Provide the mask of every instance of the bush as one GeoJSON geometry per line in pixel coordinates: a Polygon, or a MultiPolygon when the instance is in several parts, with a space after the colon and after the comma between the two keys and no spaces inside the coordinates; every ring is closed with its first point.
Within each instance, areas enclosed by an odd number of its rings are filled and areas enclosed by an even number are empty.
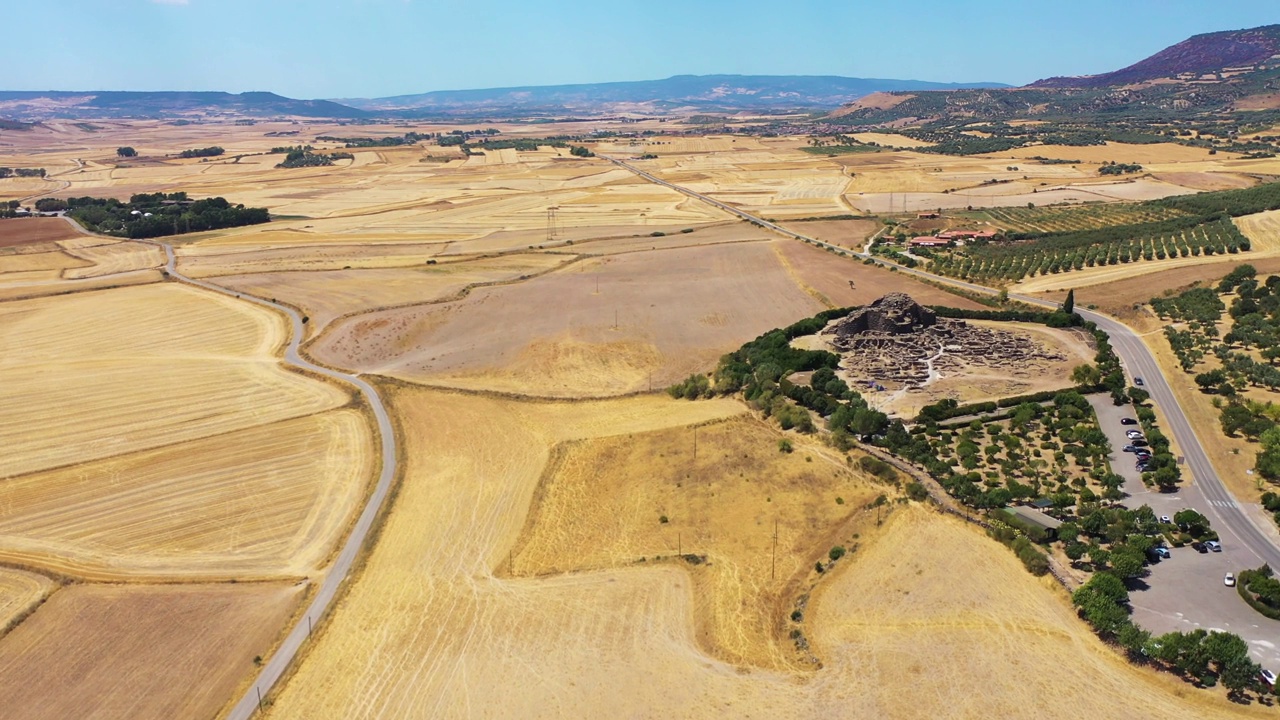
{"type": "Polygon", "coordinates": [[[778,440],[778,448],[780,452],[789,454],[793,452],[793,445],[789,439],[783,438],[778,440]]]}
{"type": "Polygon", "coordinates": [[[834,546],[829,551],[828,556],[832,562],[837,561],[846,554],[846,549],[841,546],[834,546]]]}

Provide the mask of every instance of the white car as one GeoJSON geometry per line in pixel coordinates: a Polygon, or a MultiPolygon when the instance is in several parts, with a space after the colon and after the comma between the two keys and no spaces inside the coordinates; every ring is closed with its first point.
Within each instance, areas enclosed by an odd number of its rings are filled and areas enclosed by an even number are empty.
{"type": "Polygon", "coordinates": [[[1260,679],[1270,686],[1274,687],[1276,680],[1276,673],[1266,669],[1261,669],[1259,673],[1260,679]]]}
{"type": "Polygon", "coordinates": [[[1171,520],[1170,516],[1165,515],[1160,517],[1160,523],[1165,524],[1172,524],[1172,520],[1171,520]]]}
{"type": "Polygon", "coordinates": [[[1132,440],[1137,439],[1141,439],[1143,436],[1141,432],[1136,430],[1130,430],[1126,432],[1126,437],[1132,440]]]}
{"type": "Polygon", "coordinates": [[[1224,585],[1229,587],[1233,587],[1236,585],[1236,581],[1235,577],[1233,573],[1227,573],[1224,578],[1224,585]]]}

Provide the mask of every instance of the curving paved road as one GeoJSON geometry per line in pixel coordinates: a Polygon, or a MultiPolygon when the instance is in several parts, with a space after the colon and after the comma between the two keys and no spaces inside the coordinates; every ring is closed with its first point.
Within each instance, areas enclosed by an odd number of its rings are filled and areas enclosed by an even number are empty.
{"type": "MultiPolygon", "coordinates": [[[[1154,357],[1143,341],[1127,326],[1105,315],[1076,308],[1081,316],[1095,323],[1110,335],[1113,347],[1131,376],[1142,377],[1154,401],[1161,408],[1169,423],[1168,431],[1176,441],[1198,486],[1209,501],[1209,506],[1196,509],[1207,516],[1226,542],[1233,540],[1258,559],[1251,567],[1265,562],[1280,570],[1280,550],[1270,529],[1263,530],[1233,497],[1218,477],[1195,431],[1173,394],[1154,357]]],[[[862,259],[870,259],[884,267],[896,268],[900,272],[961,288],[971,292],[992,295],[999,292],[991,288],[914,269],[862,252],[853,251],[797,233],[696,192],[673,184],[616,158],[606,158],[615,164],[653,182],[709,204],[760,226],[811,244],[862,259]]],[[[1014,299],[1028,304],[1057,309],[1057,303],[1022,295],[1009,295],[1014,299]]]]}
{"type": "Polygon", "coordinates": [[[396,441],[389,415],[376,390],[357,375],[338,372],[315,364],[300,356],[298,350],[304,336],[304,326],[301,315],[292,308],[249,295],[241,294],[214,284],[182,275],[176,268],[176,257],[171,245],[156,241],[138,241],[162,247],[167,257],[165,268],[171,278],[181,282],[283,312],[291,319],[292,334],[284,355],[284,362],[295,367],[352,385],[359,389],[375,415],[381,440],[382,470],[374,489],[336,559],[327,572],[310,604],[273,655],[263,663],[253,684],[232,708],[226,717],[230,720],[247,720],[259,709],[259,698],[265,696],[282,676],[310,635],[312,625],[320,620],[330,608],[367,539],[375,518],[383,506],[397,470],[396,441]]]}

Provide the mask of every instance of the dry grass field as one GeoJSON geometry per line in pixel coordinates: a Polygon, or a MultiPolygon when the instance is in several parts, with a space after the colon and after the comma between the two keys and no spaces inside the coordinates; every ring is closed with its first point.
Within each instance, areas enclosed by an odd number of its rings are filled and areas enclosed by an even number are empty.
{"type": "Polygon", "coordinates": [[[781,240],[624,254],[584,260],[564,270],[518,284],[478,289],[462,300],[369,313],[336,323],[309,348],[318,359],[330,364],[436,384],[541,395],[568,396],[617,394],[650,388],[661,388],[694,372],[707,370],[723,353],[769,329],[782,326],[823,309],[822,305],[786,275],[772,246],[781,240]]]}
{"type": "Polygon", "coordinates": [[[254,669],[253,657],[266,653],[302,595],[302,587],[285,584],[120,586],[74,586],[60,590],[0,643],[0,687],[6,688],[2,715],[29,720],[70,718],[212,718],[254,669]]]}
{"type": "Polygon", "coordinates": [[[779,453],[778,442],[786,435],[757,419],[745,417],[697,427],[697,458],[693,453],[692,430],[686,427],[572,443],[558,447],[537,491],[526,527],[504,570],[519,578],[667,562],[688,566],[678,553],[706,556],[705,564],[690,569],[696,595],[695,620],[700,647],[731,664],[782,670],[810,669],[805,655],[797,652],[783,621],[815,574],[813,566],[834,545],[857,546],[853,535],[869,522],[874,526],[877,510],[866,507],[885,489],[847,468],[842,455],[792,436],[797,448],[793,453],[779,453]],[[771,548],[776,525],[779,543],[775,567],[771,548]]]}
{"type": "MultiPolygon", "coordinates": [[[[541,522],[528,509],[555,443],[578,440],[565,458],[628,458],[627,436],[646,444],[669,434],[677,441],[692,429],[661,431],[741,412],[734,403],[641,398],[585,403],[529,403],[397,387],[389,394],[409,433],[406,483],[366,568],[295,675],[271,705],[269,718],[356,717],[390,718],[503,716],[804,717],[842,715],[893,717],[1018,715],[1028,711],[1044,717],[1241,717],[1259,714],[1152,672],[1135,668],[1094,638],[1053,585],[1029,575],[1009,552],[965,524],[914,507],[893,511],[882,531],[862,530],[858,548],[824,579],[808,603],[803,628],[823,668],[799,673],[728,663],[706,652],[699,631],[699,573],[714,572],[733,558],[711,557],[711,567],[663,563],[535,577],[507,578],[501,572],[524,526],[541,522]],[[1042,691],[1046,677],[1070,678],[1051,694],[1042,691]]],[[[551,526],[605,537],[593,524],[617,522],[659,533],[658,508],[635,508],[639,520],[593,512],[579,520],[551,517],[551,526]]],[[[607,561],[610,547],[622,553],[652,548],[638,532],[593,551],[607,561]]],[[[564,489],[589,493],[589,465],[563,465],[561,479],[582,478],[564,489]]],[[[788,496],[781,493],[761,511],[761,537],[770,536],[768,508],[788,496]]],[[[629,507],[642,491],[626,489],[613,507],[629,507]]],[[[714,488],[706,490],[709,504],[723,495],[714,488]]],[[[767,444],[756,458],[778,452],[767,444]]],[[[801,492],[802,503],[822,502],[801,492]]],[[[655,487],[672,479],[645,479],[655,487]]],[[[548,551],[567,560],[567,550],[548,551]]]]}

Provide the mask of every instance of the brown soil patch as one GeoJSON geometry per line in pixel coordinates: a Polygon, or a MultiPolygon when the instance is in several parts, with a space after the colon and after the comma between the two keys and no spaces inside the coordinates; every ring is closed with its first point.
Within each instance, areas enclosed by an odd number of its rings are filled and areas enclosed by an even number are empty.
{"type": "Polygon", "coordinates": [[[60,590],[33,615],[0,642],[0,686],[6,687],[5,708],[28,720],[75,718],[213,718],[254,668],[253,656],[266,655],[302,591],[294,585],[247,585],[131,587],[127,586],[79,586],[60,590]]]}
{"type": "Polygon", "coordinates": [[[1258,183],[1255,179],[1240,175],[1212,172],[1171,172],[1167,173],[1156,173],[1152,176],[1158,180],[1200,191],[1216,191],[1236,189],[1251,187],[1258,183]]]}
{"type": "Polygon", "coordinates": [[[65,221],[59,218],[35,217],[37,218],[16,218],[0,220],[0,248],[84,237],[65,221]]]}
{"type": "Polygon", "coordinates": [[[830,307],[844,307],[865,305],[891,292],[905,292],[924,305],[939,305],[969,309],[981,309],[985,307],[975,302],[924,283],[909,276],[876,266],[865,265],[859,260],[841,257],[811,245],[793,241],[780,243],[776,247],[798,282],[820,296],[830,307]]]}
{"type": "Polygon", "coordinates": [[[859,219],[855,220],[838,220],[785,223],[786,228],[798,233],[824,242],[859,251],[863,250],[869,237],[884,226],[880,221],[871,219],[859,219]]]}
{"type": "Polygon", "coordinates": [[[877,511],[864,507],[884,489],[846,467],[843,456],[793,435],[796,451],[780,453],[777,443],[787,435],[751,416],[697,428],[697,458],[693,454],[693,429],[685,427],[568,444],[553,455],[508,570],[519,577],[633,566],[643,563],[670,562],[686,565],[679,552],[706,558],[693,569],[699,642],[712,654],[732,664],[779,669],[811,669],[807,653],[799,653],[786,634],[791,627],[786,620],[813,575],[814,561],[826,561],[827,550],[836,544],[855,547],[854,526],[869,519],[874,524],[877,511]],[[776,522],[779,543],[774,567],[772,541],[776,522]]]}

